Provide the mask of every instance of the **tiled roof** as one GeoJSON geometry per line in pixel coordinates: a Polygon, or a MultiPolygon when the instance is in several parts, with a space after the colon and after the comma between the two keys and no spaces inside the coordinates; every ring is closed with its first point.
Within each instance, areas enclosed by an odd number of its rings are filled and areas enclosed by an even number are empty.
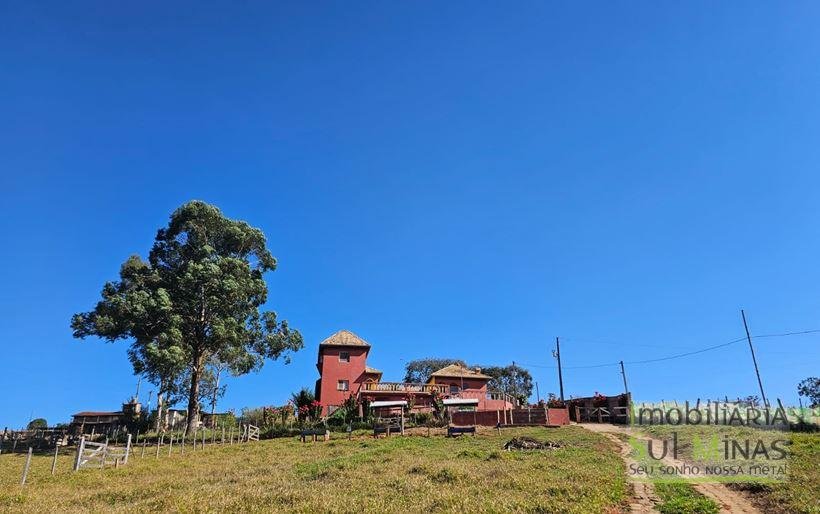
{"type": "Polygon", "coordinates": [[[124,414],[120,411],[111,412],[99,411],[84,411],[71,415],[74,417],[85,417],[106,416],[118,416],[124,414]]]}
{"type": "Polygon", "coordinates": [[[347,330],[340,330],[320,343],[320,346],[353,346],[370,347],[370,344],[365,341],[355,334],[347,330]]]}
{"type": "Polygon", "coordinates": [[[448,377],[488,379],[493,377],[483,374],[479,371],[461,366],[457,364],[452,364],[441,369],[431,374],[431,377],[448,377]]]}
{"type": "Polygon", "coordinates": [[[365,368],[365,373],[372,374],[377,374],[381,375],[383,371],[367,366],[365,368]]]}

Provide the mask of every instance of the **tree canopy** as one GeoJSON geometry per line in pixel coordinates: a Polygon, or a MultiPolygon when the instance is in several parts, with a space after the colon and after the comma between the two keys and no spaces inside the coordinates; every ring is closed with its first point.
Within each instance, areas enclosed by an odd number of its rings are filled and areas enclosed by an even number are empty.
{"type": "Polygon", "coordinates": [[[805,379],[798,384],[798,394],[809,399],[811,408],[820,407],[820,378],[816,377],[810,377],[805,379]]]}
{"type": "Polygon", "coordinates": [[[302,336],[273,312],[259,310],[267,300],[268,291],[263,274],[276,268],[276,260],[267,248],[264,233],[245,222],[229,219],[216,207],[200,201],[191,201],[178,208],[171,216],[168,226],[159,230],[147,261],[136,255],[129,257],[121,267],[119,280],[104,284],[101,299],[91,311],[75,314],[71,321],[74,337],[96,336],[111,342],[122,339],[132,340],[128,355],[136,373],[159,385],[161,394],[170,394],[181,382],[187,385],[189,427],[193,428],[198,420],[201,396],[200,385],[208,364],[213,358],[225,364],[227,371],[236,376],[260,369],[266,359],[288,358],[288,353],[303,348],[302,336]]]}
{"type": "Polygon", "coordinates": [[[404,382],[423,383],[427,382],[431,374],[436,371],[450,365],[455,364],[466,366],[465,362],[459,359],[437,358],[427,358],[410,361],[406,364],[406,372],[404,382]]]}
{"type": "Polygon", "coordinates": [[[492,377],[488,382],[487,388],[491,390],[503,391],[518,398],[522,402],[527,402],[532,393],[534,387],[532,377],[528,370],[519,366],[508,365],[503,367],[497,366],[487,366],[481,367],[481,372],[486,375],[492,377]]]}
{"type": "Polygon", "coordinates": [[[29,430],[44,429],[48,428],[48,424],[46,419],[42,418],[37,418],[32,420],[28,423],[27,428],[29,430]]]}

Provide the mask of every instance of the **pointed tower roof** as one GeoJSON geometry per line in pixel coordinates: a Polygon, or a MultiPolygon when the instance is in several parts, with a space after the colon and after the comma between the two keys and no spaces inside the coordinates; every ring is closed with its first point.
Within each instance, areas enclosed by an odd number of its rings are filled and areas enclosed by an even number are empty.
{"type": "Polygon", "coordinates": [[[347,330],[340,330],[324,340],[320,343],[320,347],[325,346],[340,346],[363,347],[369,348],[370,344],[355,334],[347,330]]]}

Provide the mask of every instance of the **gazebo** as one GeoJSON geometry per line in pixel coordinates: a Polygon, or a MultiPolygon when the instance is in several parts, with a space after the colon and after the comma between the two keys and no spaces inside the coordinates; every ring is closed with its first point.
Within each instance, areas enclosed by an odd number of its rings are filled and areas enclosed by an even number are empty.
{"type": "Polygon", "coordinates": [[[475,434],[476,428],[476,413],[479,401],[478,399],[472,398],[449,398],[443,400],[443,404],[446,408],[448,420],[452,420],[452,412],[454,408],[459,410],[466,409],[472,410],[474,419],[472,426],[454,426],[451,422],[448,426],[448,436],[464,433],[470,433],[475,434]]]}
{"type": "Polygon", "coordinates": [[[384,433],[389,436],[391,431],[397,431],[403,435],[404,433],[404,410],[409,403],[405,400],[398,401],[374,401],[370,403],[368,407],[373,414],[377,416],[374,422],[374,437],[380,433],[384,433]],[[398,416],[396,416],[396,410],[398,410],[398,416]]]}

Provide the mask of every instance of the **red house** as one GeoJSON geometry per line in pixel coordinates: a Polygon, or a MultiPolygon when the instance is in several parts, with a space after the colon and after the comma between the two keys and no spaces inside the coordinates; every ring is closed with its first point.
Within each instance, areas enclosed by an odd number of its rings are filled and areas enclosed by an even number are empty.
{"type": "Polygon", "coordinates": [[[419,412],[430,411],[432,407],[431,399],[435,393],[442,397],[478,399],[478,410],[501,410],[513,408],[515,404],[514,399],[507,393],[487,390],[487,382],[492,378],[481,373],[480,368],[472,369],[457,365],[451,365],[433,373],[427,383],[381,382],[382,372],[366,365],[371,345],[350,331],[341,330],[321,342],[319,346],[317,368],[321,377],[316,381],[315,394],[322,407],[322,415],[330,414],[352,395],[369,400],[406,400],[412,410],[419,412]]]}

